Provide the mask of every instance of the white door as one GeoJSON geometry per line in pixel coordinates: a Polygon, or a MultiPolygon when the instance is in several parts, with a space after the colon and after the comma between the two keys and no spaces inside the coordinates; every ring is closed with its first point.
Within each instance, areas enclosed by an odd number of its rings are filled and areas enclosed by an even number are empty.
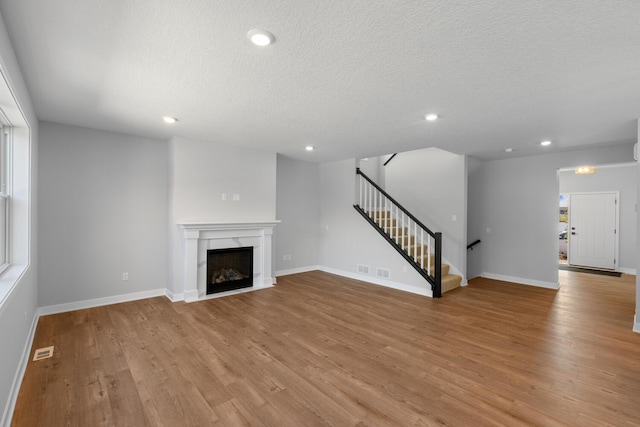
{"type": "Polygon", "coordinates": [[[592,193],[590,194],[571,194],[569,212],[569,242],[568,261],[570,265],[584,266],[598,268],[615,269],[616,226],[617,220],[617,193],[592,193]]]}

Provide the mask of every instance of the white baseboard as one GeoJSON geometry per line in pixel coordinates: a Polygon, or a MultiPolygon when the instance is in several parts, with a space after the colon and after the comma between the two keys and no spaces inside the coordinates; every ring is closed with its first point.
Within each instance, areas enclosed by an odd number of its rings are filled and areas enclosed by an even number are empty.
{"type": "Polygon", "coordinates": [[[519,284],[545,288],[557,290],[560,287],[558,282],[547,282],[529,279],[502,275],[485,272],[480,274],[480,277],[519,284]]]}
{"type": "Polygon", "coordinates": [[[637,274],[637,270],[632,268],[618,268],[617,271],[624,274],[635,275],[637,274]]]}
{"type": "Polygon", "coordinates": [[[100,298],[88,300],[69,303],[47,306],[38,308],[38,315],[40,316],[60,313],[77,310],[101,306],[137,300],[161,296],[166,296],[167,290],[165,289],[155,289],[153,290],[145,291],[100,298]]]}
{"type": "Polygon", "coordinates": [[[433,295],[429,284],[425,281],[425,289],[416,286],[404,284],[360,274],[332,268],[324,266],[318,266],[318,270],[337,275],[378,285],[416,294],[429,297],[433,297],[433,295]]]}
{"type": "Polygon", "coordinates": [[[31,326],[23,351],[20,364],[17,369],[14,378],[7,403],[1,420],[0,425],[9,427],[11,423],[20,388],[29,360],[39,316],[38,311],[35,311],[31,326]]]}
{"type": "Polygon", "coordinates": [[[168,289],[165,289],[165,296],[172,302],[184,301],[184,294],[182,293],[174,293],[168,289]]]}
{"type": "Polygon", "coordinates": [[[633,332],[638,333],[640,333],[640,318],[639,320],[637,313],[634,317],[634,319],[633,332]]]}
{"type": "Polygon", "coordinates": [[[303,273],[318,270],[320,270],[320,266],[316,265],[314,266],[309,266],[296,268],[277,271],[275,273],[275,277],[285,276],[287,275],[303,273]]]}

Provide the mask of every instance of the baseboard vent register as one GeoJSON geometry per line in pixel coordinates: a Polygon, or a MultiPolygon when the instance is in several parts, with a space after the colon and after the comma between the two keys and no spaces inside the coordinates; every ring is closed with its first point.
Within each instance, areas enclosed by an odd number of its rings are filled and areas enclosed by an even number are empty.
{"type": "Polygon", "coordinates": [[[358,264],[357,267],[357,272],[361,274],[369,274],[369,266],[367,265],[358,264]]]}
{"type": "Polygon", "coordinates": [[[389,279],[390,279],[390,269],[378,268],[376,270],[376,276],[380,278],[389,279]]]}
{"type": "Polygon", "coordinates": [[[36,361],[46,359],[52,357],[54,348],[54,346],[50,346],[48,347],[42,348],[35,350],[33,361],[36,361]]]}

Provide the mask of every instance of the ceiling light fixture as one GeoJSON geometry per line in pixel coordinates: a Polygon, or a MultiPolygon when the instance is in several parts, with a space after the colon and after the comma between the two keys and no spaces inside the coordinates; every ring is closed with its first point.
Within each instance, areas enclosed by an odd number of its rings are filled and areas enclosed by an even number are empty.
{"type": "Polygon", "coordinates": [[[539,145],[543,146],[547,146],[551,145],[552,142],[549,140],[545,140],[539,143],[541,144],[539,145]]]}
{"type": "Polygon", "coordinates": [[[507,148],[503,151],[505,151],[505,153],[510,153],[514,151],[514,149],[512,148],[507,148]]]}
{"type": "Polygon", "coordinates": [[[581,166],[575,169],[575,174],[582,175],[588,174],[592,174],[596,172],[596,168],[593,166],[581,166]]]}
{"type": "Polygon", "coordinates": [[[275,38],[273,34],[265,30],[257,29],[251,29],[247,34],[247,36],[251,42],[257,46],[263,47],[271,44],[274,42],[275,38]]]}
{"type": "Polygon", "coordinates": [[[433,113],[432,113],[425,115],[425,119],[428,121],[434,121],[438,119],[438,115],[433,113]]]}
{"type": "Polygon", "coordinates": [[[165,123],[170,124],[176,123],[178,120],[178,119],[173,117],[167,116],[163,116],[162,118],[165,123]]]}
{"type": "Polygon", "coordinates": [[[305,150],[308,151],[313,151],[315,149],[314,146],[309,145],[305,147],[305,150]]]}

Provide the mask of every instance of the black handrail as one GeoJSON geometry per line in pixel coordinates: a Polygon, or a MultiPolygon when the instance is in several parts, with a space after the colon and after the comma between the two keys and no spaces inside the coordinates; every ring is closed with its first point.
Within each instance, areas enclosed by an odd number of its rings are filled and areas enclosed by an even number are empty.
{"type": "Polygon", "coordinates": [[[399,153],[395,153],[382,165],[385,166],[399,153]]]}
{"type": "Polygon", "coordinates": [[[478,239],[476,240],[467,246],[467,250],[471,249],[472,251],[473,249],[473,247],[482,242],[480,241],[482,240],[478,239]]]}
{"type": "Polygon", "coordinates": [[[435,238],[436,233],[432,231],[427,227],[423,224],[413,215],[385,191],[360,170],[360,168],[356,168],[356,174],[360,175],[368,182],[378,190],[401,210],[419,226],[426,231],[430,235],[435,238]]]}

